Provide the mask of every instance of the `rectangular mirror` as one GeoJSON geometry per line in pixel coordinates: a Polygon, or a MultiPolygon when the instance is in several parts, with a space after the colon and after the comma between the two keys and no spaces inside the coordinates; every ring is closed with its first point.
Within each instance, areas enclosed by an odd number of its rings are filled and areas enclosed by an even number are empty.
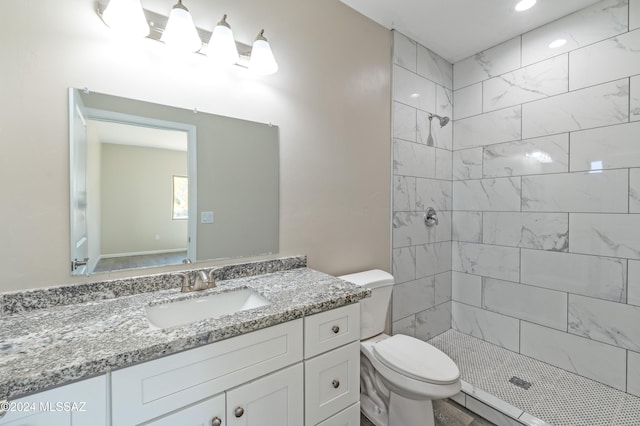
{"type": "Polygon", "coordinates": [[[90,274],[115,270],[178,264],[187,259],[199,261],[277,253],[279,229],[279,169],[278,130],[275,126],[70,88],[70,246],[72,275],[90,274]]]}

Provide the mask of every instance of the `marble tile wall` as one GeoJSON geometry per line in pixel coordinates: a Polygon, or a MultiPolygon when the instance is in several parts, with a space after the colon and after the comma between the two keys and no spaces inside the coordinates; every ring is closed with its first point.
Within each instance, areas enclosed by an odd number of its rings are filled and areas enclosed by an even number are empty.
{"type": "MultiPolygon", "coordinates": [[[[640,397],[640,174],[640,0],[605,0],[454,64],[452,81],[454,105],[450,187],[445,183],[429,186],[421,196],[451,208],[451,242],[435,239],[442,247],[451,244],[451,311],[453,328],[640,397]],[[558,38],[567,39],[566,45],[552,50],[548,44],[558,38]]],[[[425,258],[424,237],[410,240],[401,232],[403,258],[425,258]]],[[[429,267],[439,272],[446,258],[429,259],[429,267]]],[[[415,179],[429,180],[435,171],[415,172],[415,179]]],[[[418,319],[400,325],[415,329],[418,319]]],[[[424,300],[406,301],[417,305],[424,300]]],[[[421,279],[413,273],[410,279],[421,279]]]]}
{"type": "Polygon", "coordinates": [[[453,195],[452,178],[453,151],[452,124],[441,128],[435,119],[430,127],[435,146],[427,146],[429,131],[429,113],[453,117],[453,65],[398,32],[394,32],[393,61],[393,177],[392,262],[395,281],[392,303],[392,331],[427,340],[451,328],[451,248],[453,195]],[[429,207],[434,207],[438,213],[439,225],[429,228],[424,225],[424,212],[429,207]]]}

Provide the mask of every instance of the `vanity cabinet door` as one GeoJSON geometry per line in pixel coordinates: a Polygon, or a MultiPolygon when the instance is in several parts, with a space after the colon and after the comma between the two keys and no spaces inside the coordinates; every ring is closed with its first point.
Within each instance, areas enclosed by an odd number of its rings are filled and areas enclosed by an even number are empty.
{"type": "Polygon", "coordinates": [[[360,346],[359,342],[353,342],[342,347],[305,361],[305,425],[315,425],[348,407],[358,402],[360,382],[359,378],[360,346]]]}
{"type": "Polygon", "coordinates": [[[7,426],[106,426],[107,412],[106,379],[104,375],[49,390],[16,400],[10,401],[9,405],[10,409],[0,420],[0,425],[7,426]]]}
{"type": "Polygon", "coordinates": [[[304,402],[303,389],[303,367],[301,363],[271,374],[236,388],[227,392],[227,426],[300,426],[304,424],[303,413],[304,402]]]}
{"type": "Polygon", "coordinates": [[[222,426],[226,425],[225,419],[225,395],[223,393],[216,396],[183,409],[161,418],[144,424],[148,426],[213,426],[222,426]]]}

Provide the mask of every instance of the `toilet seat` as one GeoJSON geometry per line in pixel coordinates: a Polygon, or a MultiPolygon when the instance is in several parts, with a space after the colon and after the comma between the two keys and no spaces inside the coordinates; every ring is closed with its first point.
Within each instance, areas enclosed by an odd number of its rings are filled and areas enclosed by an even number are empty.
{"type": "Polygon", "coordinates": [[[387,367],[399,373],[420,381],[441,385],[455,384],[459,379],[460,373],[456,364],[443,352],[425,342],[409,336],[398,334],[377,342],[373,347],[374,354],[379,361],[387,367]]]}

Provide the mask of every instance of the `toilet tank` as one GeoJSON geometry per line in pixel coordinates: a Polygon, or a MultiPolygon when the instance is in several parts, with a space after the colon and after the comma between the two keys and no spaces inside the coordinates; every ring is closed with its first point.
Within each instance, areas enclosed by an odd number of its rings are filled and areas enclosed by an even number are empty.
{"type": "Polygon", "coordinates": [[[384,332],[389,304],[394,283],[394,279],[392,275],[382,270],[370,270],[362,272],[340,276],[341,279],[371,289],[372,293],[370,298],[365,298],[360,301],[361,324],[360,337],[363,340],[384,332]]]}

